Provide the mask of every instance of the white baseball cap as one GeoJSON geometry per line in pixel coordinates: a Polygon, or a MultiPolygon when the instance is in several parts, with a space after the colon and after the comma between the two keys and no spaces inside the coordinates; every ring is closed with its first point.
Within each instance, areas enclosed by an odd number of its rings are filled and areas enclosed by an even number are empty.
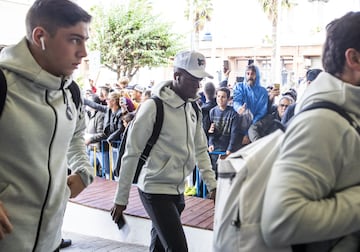
{"type": "Polygon", "coordinates": [[[143,87],[139,84],[135,84],[133,89],[136,91],[143,93],[145,91],[145,87],[143,87]]]}
{"type": "Polygon", "coordinates": [[[206,64],[206,60],[203,54],[200,53],[195,51],[183,51],[178,53],[177,53],[174,60],[174,67],[177,67],[183,69],[189,73],[190,74],[198,78],[202,78],[207,77],[212,79],[214,77],[213,76],[206,72],[205,69],[206,64]]]}

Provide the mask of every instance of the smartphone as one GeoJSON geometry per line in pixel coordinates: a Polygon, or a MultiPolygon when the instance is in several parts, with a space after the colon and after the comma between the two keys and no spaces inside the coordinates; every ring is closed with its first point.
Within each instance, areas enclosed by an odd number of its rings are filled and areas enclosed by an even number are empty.
{"type": "Polygon", "coordinates": [[[236,78],[236,82],[243,82],[244,81],[244,77],[241,77],[237,76],[236,78]]]}
{"type": "Polygon", "coordinates": [[[230,69],[229,65],[229,61],[228,60],[224,60],[223,63],[223,72],[225,73],[230,69]]]}
{"type": "Polygon", "coordinates": [[[273,86],[274,86],[274,88],[279,90],[280,88],[280,84],[279,83],[275,83],[273,86]]]}
{"type": "Polygon", "coordinates": [[[125,97],[121,97],[120,100],[120,105],[126,104],[126,98],[125,97]]]}
{"type": "Polygon", "coordinates": [[[124,227],[125,223],[126,223],[123,215],[122,214],[117,223],[118,228],[121,229],[124,227]]]}

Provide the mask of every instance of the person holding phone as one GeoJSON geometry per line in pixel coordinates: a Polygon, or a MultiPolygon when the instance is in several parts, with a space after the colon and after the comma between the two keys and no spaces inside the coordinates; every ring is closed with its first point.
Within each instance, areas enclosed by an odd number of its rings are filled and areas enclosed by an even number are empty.
{"type": "Polygon", "coordinates": [[[216,99],[217,105],[209,111],[209,116],[211,123],[210,127],[208,131],[209,135],[209,143],[208,150],[210,154],[212,163],[213,170],[214,170],[217,178],[217,166],[218,154],[211,154],[213,152],[222,152],[227,155],[228,155],[240,149],[241,145],[241,141],[242,137],[240,129],[240,118],[236,112],[233,107],[228,105],[228,101],[230,97],[230,90],[225,87],[220,87],[216,92],[216,99]]]}
{"type": "MultiPolygon", "coordinates": [[[[257,66],[251,64],[246,67],[245,77],[244,82],[240,82],[235,85],[234,89],[233,102],[233,106],[236,112],[241,116],[249,110],[253,117],[251,124],[255,123],[261,119],[267,114],[268,108],[268,93],[266,89],[260,84],[260,72],[257,66]]],[[[249,144],[250,140],[247,133],[248,127],[244,132],[244,136],[242,142],[243,145],[249,144]]],[[[250,125],[247,126],[250,127],[250,125]]]]}
{"type": "MultiPolygon", "coordinates": [[[[198,98],[197,93],[203,78],[212,76],[205,71],[206,61],[204,55],[195,51],[181,51],[175,57],[173,79],[159,84],[153,87],[153,94],[162,99],[164,119],[160,134],[140,172],[137,184],[139,195],[143,205],[152,222],[150,251],[188,251],[188,246],[180,217],[185,207],[184,193],[185,189],[185,180],[193,172],[195,165],[199,168],[201,175],[207,186],[210,198],[215,200],[216,188],[216,181],[207,150],[207,143],[205,133],[202,126],[202,116],[200,112],[195,110],[194,105],[199,106],[195,102],[198,98]]],[[[148,99],[141,104],[128,130],[125,152],[122,158],[118,185],[111,214],[113,221],[121,226],[124,211],[128,203],[130,190],[140,156],[148,140],[151,136],[156,114],[156,106],[153,99],[148,99]]]]}

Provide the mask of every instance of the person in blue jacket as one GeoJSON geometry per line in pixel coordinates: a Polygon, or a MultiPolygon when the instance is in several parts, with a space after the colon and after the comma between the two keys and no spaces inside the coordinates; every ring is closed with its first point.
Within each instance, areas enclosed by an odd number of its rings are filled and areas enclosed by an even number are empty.
{"type": "MultiPolygon", "coordinates": [[[[268,106],[268,93],[266,89],[260,84],[260,73],[258,67],[252,64],[247,66],[245,74],[244,82],[240,82],[236,84],[234,88],[233,99],[233,106],[236,112],[241,116],[248,108],[253,116],[252,124],[256,123],[266,115],[268,106]]],[[[242,141],[243,145],[248,144],[250,141],[245,131],[245,135],[242,141]]]]}

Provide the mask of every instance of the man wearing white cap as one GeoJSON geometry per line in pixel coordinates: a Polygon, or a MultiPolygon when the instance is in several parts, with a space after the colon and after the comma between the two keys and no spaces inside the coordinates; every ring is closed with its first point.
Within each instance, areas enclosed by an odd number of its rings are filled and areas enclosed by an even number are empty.
{"type": "MultiPolygon", "coordinates": [[[[164,108],[164,119],[159,138],[153,147],[148,158],[143,167],[139,176],[137,185],[142,202],[152,222],[150,251],[188,251],[185,235],[181,223],[180,216],[185,207],[184,194],[185,179],[197,165],[210,192],[210,198],[215,199],[216,180],[207,151],[207,141],[202,125],[201,113],[197,113],[190,102],[196,101],[200,81],[206,77],[213,78],[210,74],[205,71],[205,57],[200,53],[193,51],[184,51],[175,55],[173,80],[163,82],[153,87],[153,94],[162,100],[164,108]]],[[[125,152],[121,162],[120,177],[112,211],[112,219],[118,224],[128,203],[129,193],[139,158],[146,144],[152,133],[156,112],[156,107],[153,99],[148,99],[140,106],[133,123],[129,129],[125,152]]]]}

